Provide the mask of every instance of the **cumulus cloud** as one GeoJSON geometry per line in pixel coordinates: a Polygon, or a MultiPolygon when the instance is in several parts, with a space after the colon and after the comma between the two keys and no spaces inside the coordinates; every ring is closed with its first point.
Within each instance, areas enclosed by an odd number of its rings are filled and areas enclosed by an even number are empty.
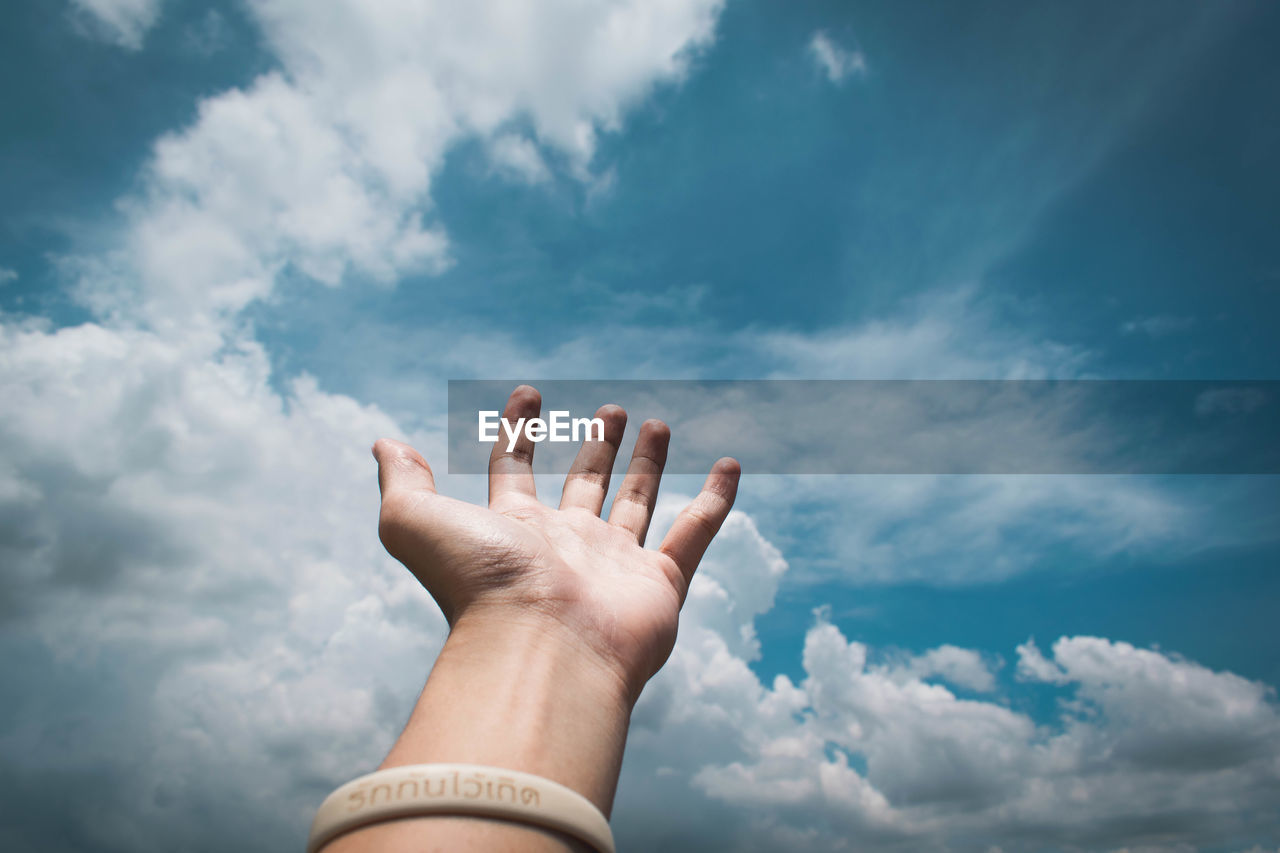
{"type": "Polygon", "coordinates": [[[813,34],[807,46],[808,54],[831,83],[840,83],[851,76],[861,76],[867,72],[866,58],[860,50],[844,48],[836,42],[824,31],[819,30],[813,34]]]}
{"type": "MultiPolygon", "coordinates": [[[[377,760],[399,726],[444,628],[420,589],[376,545],[370,437],[397,429],[382,413],[299,380],[282,394],[272,389],[262,349],[246,340],[215,357],[184,351],[152,333],[87,326],[70,329],[7,328],[3,375],[23,417],[5,424],[4,446],[21,448],[0,486],[7,518],[40,519],[37,527],[5,543],[17,569],[4,636],[40,639],[30,670],[9,666],[18,695],[67,691],[55,706],[27,701],[10,710],[0,752],[27,780],[5,807],[25,814],[4,829],[12,846],[26,847],[56,818],[66,849],[174,849],[211,840],[236,849],[275,849],[295,842],[324,790],[377,760]],[[83,537],[86,518],[109,520],[89,545],[111,577],[66,574],[65,547],[83,537]],[[73,689],[95,671],[109,673],[115,687],[91,709],[73,689]],[[55,817],[40,808],[54,790],[80,792],[55,817]],[[137,524],[164,547],[136,551],[137,524]],[[56,418],[74,399],[80,418],[56,418]]],[[[1262,686],[1155,652],[1095,638],[1063,638],[1047,658],[1030,644],[1019,649],[1019,670],[1076,690],[1058,728],[1044,730],[1000,700],[963,700],[933,678],[978,691],[992,690],[993,663],[975,651],[946,645],[907,656],[878,654],[820,617],[805,637],[803,680],[762,683],[749,665],[760,654],[754,619],[771,609],[788,564],[746,513],[734,512],[691,588],[676,652],[638,706],[614,825],[631,849],[830,849],[965,848],[965,838],[1000,839],[1010,850],[1050,843],[1099,844],[1179,831],[1181,808],[1249,827],[1246,808],[1275,777],[1275,710],[1262,686]],[[1122,811],[1112,803],[1135,788],[1147,793],[1122,811]],[[1093,816],[1111,810],[1117,825],[1100,833],[1093,816]],[[1150,706],[1162,709],[1154,726],[1141,717],[1150,706]]],[[[655,517],[654,542],[687,498],[668,494],[655,517]]],[[[408,436],[432,455],[440,436],[408,436]]]]}
{"type": "MultiPolygon", "coordinates": [[[[1061,637],[1047,657],[1030,641],[1017,649],[1020,677],[1058,690],[1060,718],[1040,725],[997,692],[994,675],[1001,663],[973,650],[945,645],[904,657],[849,640],[821,611],[806,636],[800,682],[781,676],[763,684],[750,667],[754,617],[766,609],[789,568],[747,515],[735,511],[695,581],[676,652],[637,706],[615,823],[623,839],[638,849],[873,850],[1192,849],[1230,833],[1263,837],[1280,829],[1267,805],[1280,782],[1279,717],[1271,688],[1167,654],[1097,637],[1061,637]],[[734,575],[753,597],[747,607],[721,591],[734,575]],[[964,698],[933,679],[939,677],[960,687],[994,694],[980,699],[964,698]]],[[[682,498],[666,500],[655,523],[656,536],[682,498]]]]}
{"type": "MultiPolygon", "coordinates": [[[[0,754],[23,778],[4,800],[0,844],[8,849],[285,849],[296,844],[324,790],[377,761],[398,729],[443,634],[443,622],[421,589],[381,551],[376,538],[376,489],[367,448],[375,437],[404,431],[377,407],[324,391],[309,376],[280,377],[240,312],[272,295],[281,277],[299,275],[330,286],[355,277],[389,284],[409,271],[436,271],[449,262],[447,238],[431,217],[430,179],[450,146],[469,136],[503,138],[511,121],[529,122],[540,143],[560,148],[578,177],[589,179],[596,134],[616,129],[626,108],[657,84],[681,79],[692,50],[711,39],[719,2],[551,4],[537,11],[507,4],[328,4],[257,2],[249,6],[281,60],[281,69],[200,102],[194,123],[157,140],[136,192],[121,200],[118,248],[59,260],[95,321],[61,329],[39,319],[0,317],[0,379],[7,405],[0,431],[0,549],[7,570],[1,613],[6,682],[27,698],[4,711],[0,754]]],[[[160,5],[86,0],[79,6],[114,42],[138,48],[160,5]]],[[[499,140],[496,156],[507,166],[533,162],[499,140]]],[[[437,459],[442,445],[429,434],[404,435],[437,459]]]]}
{"type": "Polygon", "coordinates": [[[0,748],[7,766],[26,768],[22,787],[10,790],[6,809],[41,815],[48,796],[75,791],[53,837],[38,819],[5,820],[9,848],[86,849],[180,849],[225,832],[220,815],[234,807],[246,822],[238,846],[272,849],[292,844],[317,784],[374,761],[395,731],[444,625],[414,581],[381,552],[373,532],[377,501],[369,443],[399,428],[375,408],[323,391],[303,375],[282,393],[271,387],[267,355],[252,339],[229,340],[216,355],[183,347],[148,331],[108,329],[95,324],[59,329],[8,323],[0,327],[0,382],[13,407],[1,426],[0,513],[7,584],[0,626],[7,647],[23,653],[6,664],[6,680],[29,698],[6,712],[0,748]],[[244,789],[246,777],[270,797],[244,789]]]}
{"type": "Polygon", "coordinates": [[[1262,835],[1278,829],[1267,805],[1280,778],[1280,756],[1274,743],[1280,717],[1267,687],[1156,652],[1098,638],[1064,638],[1055,643],[1052,666],[1060,667],[1072,696],[1056,726],[1044,727],[999,702],[967,700],[898,668],[869,665],[870,648],[846,639],[835,626],[820,620],[805,638],[804,679],[798,685],[780,677],[770,690],[754,683],[758,713],[748,716],[739,739],[747,758],[705,765],[690,781],[707,796],[752,814],[731,846],[748,850],[790,850],[802,838],[807,849],[990,849],[991,844],[1010,850],[1057,848],[1108,849],[1128,844],[1202,844],[1234,831],[1262,835]]]}
{"type": "MultiPolygon", "coordinates": [[[[431,210],[431,179],[451,144],[473,136],[520,179],[545,179],[531,155],[554,149],[577,178],[591,180],[597,136],[617,127],[630,104],[687,72],[691,52],[711,40],[720,3],[506,4],[335,3],[254,0],[249,7],[281,61],[279,70],[201,102],[195,122],[158,140],[138,193],[124,199],[119,251],[65,261],[96,321],[62,329],[43,321],[0,317],[0,448],[0,551],[7,573],[0,615],[4,679],[15,699],[0,710],[0,755],[17,780],[0,800],[0,847],[53,850],[285,849],[296,846],[316,804],[331,787],[375,763],[395,735],[443,635],[443,621],[417,585],[376,543],[376,489],[367,446],[378,435],[400,435],[440,459],[444,438],[431,430],[409,434],[380,407],[325,390],[309,376],[280,376],[241,313],[294,273],[330,286],[355,277],[383,283],[450,263],[446,231],[431,210]]],[[[692,587],[676,653],[638,706],[615,821],[625,849],[920,849],[1002,844],[1009,850],[1063,843],[1091,847],[1276,829],[1259,805],[1277,785],[1275,706],[1265,687],[1164,654],[1098,638],[1062,638],[1047,656],[1030,644],[1018,648],[1018,673],[1045,688],[1072,691],[1055,727],[1039,727],[996,692],[997,658],[957,646],[878,654],[820,618],[806,635],[802,679],[762,683],[750,665],[761,653],[754,620],[770,609],[789,566],[748,512],[734,512],[692,587]]],[[[934,353],[964,351],[944,324],[922,321],[869,326],[861,341],[773,336],[764,345],[781,372],[840,362],[920,371],[934,353]]],[[[139,46],[159,4],[79,0],[125,46],[139,46]]],[[[534,365],[513,342],[475,334],[447,358],[534,365]]],[[[993,347],[960,368],[1023,375],[1058,362],[1048,349],[1009,363],[993,347]]],[[[876,494],[878,504],[899,510],[929,502],[909,487],[876,494]]],[[[542,364],[588,363],[595,343],[581,339],[542,364]]],[[[985,510],[1026,503],[1027,492],[996,489],[985,510]]],[[[442,488],[472,498],[481,485],[441,477],[442,488]]],[[[653,540],[681,503],[664,498],[653,540]]]]}
{"type": "MultiPolygon", "coordinates": [[[[66,849],[176,849],[215,837],[228,847],[272,850],[299,838],[316,800],[356,768],[371,766],[394,736],[444,629],[423,592],[381,552],[373,532],[376,500],[368,442],[398,427],[375,408],[320,390],[305,376],[277,391],[263,349],[250,339],[232,340],[218,354],[184,348],[151,331],[6,325],[2,376],[16,415],[4,422],[3,514],[9,583],[4,637],[30,651],[29,666],[7,665],[18,696],[64,695],[57,703],[24,701],[8,711],[0,752],[27,780],[5,807],[25,813],[6,827],[11,846],[28,847],[46,828],[41,805],[55,790],[80,792],[57,817],[66,849]],[[105,698],[76,692],[97,671],[113,683],[105,698]],[[265,799],[243,789],[245,777],[273,795],[265,799]]],[[[677,651],[637,708],[616,822],[621,839],[639,849],[720,846],[742,849],[838,849],[855,839],[861,849],[966,847],[966,839],[997,839],[1010,850],[1061,843],[1092,847],[1224,827],[1258,828],[1257,805],[1276,782],[1276,713],[1266,687],[1163,654],[1097,638],[1063,638],[1046,657],[1031,642],[1017,649],[1020,674],[1073,691],[1057,727],[1044,729],[997,698],[963,699],[938,680],[973,691],[992,691],[995,663],[975,651],[946,645],[905,656],[880,654],[821,619],[807,632],[800,683],[782,676],[764,685],[749,666],[760,652],[754,619],[769,610],[789,567],[748,514],[733,513],[691,590],[677,651]]],[[[671,494],[655,518],[655,542],[684,499],[671,494]]],[[[409,438],[435,456],[442,437],[423,433],[409,438]]]]}
{"type": "Polygon", "coordinates": [[[562,152],[575,176],[590,182],[597,134],[618,129],[625,110],[657,85],[682,79],[693,52],[712,38],[720,0],[547,4],[366,2],[310,3],[293,0],[254,0],[248,7],[283,66],[249,84],[203,100],[193,125],[159,139],[139,193],[126,200],[125,248],[110,258],[83,259],[79,273],[81,299],[102,316],[141,318],[159,330],[221,325],[250,303],[267,298],[279,276],[293,271],[330,286],[351,276],[386,283],[411,272],[435,272],[449,263],[447,236],[432,216],[431,181],[451,146],[468,137],[487,139],[496,166],[529,181],[544,178],[546,168],[531,141],[511,134],[511,124],[528,124],[539,142],[562,152]]]}
{"type": "Polygon", "coordinates": [[[1031,641],[1019,648],[1021,675],[1054,683],[1077,685],[1077,698],[1106,715],[1111,756],[1115,761],[1150,770],[1182,769],[1205,772],[1234,767],[1264,758],[1273,751],[1262,746],[1280,733],[1275,709],[1269,702],[1274,690],[1230,673],[1217,673],[1196,664],[1154,651],[1093,637],[1062,638],[1054,644],[1052,662],[1045,659],[1031,641]]]}
{"type": "Polygon", "coordinates": [[[915,678],[938,677],[956,686],[980,692],[988,692],[994,689],[995,683],[994,673],[983,656],[972,650],[946,644],[913,657],[900,669],[903,673],[915,678]]]}

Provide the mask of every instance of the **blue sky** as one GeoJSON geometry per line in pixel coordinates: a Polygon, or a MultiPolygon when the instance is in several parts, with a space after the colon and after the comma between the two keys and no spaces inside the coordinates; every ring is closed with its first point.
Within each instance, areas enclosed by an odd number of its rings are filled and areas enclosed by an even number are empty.
{"type": "MultiPolygon", "coordinates": [[[[405,437],[438,456],[448,378],[1010,378],[1277,379],[1279,290],[1280,8],[1268,3],[956,4],[708,2],[545,6],[536,17],[482,2],[451,12],[436,4],[77,0],[9,8],[0,36],[0,330],[7,412],[0,427],[0,551],[14,582],[0,615],[5,677],[27,697],[0,715],[0,751],[25,781],[4,808],[10,850],[55,833],[51,849],[200,849],[210,837],[251,850],[290,843],[325,789],[381,758],[443,633],[429,601],[377,547],[368,443],[382,433],[405,437]],[[82,802],[64,820],[35,804],[41,790],[90,791],[106,782],[146,804],[109,823],[82,802]],[[236,793],[245,775],[281,772],[272,809],[236,793]],[[231,807],[249,810],[243,827],[216,818],[231,807]],[[359,665],[372,647],[388,649],[378,666],[359,665]],[[323,738],[331,754],[301,757],[323,738]]],[[[686,840],[691,849],[838,849],[851,839],[871,849],[1258,850],[1280,846],[1278,712],[1276,483],[1274,477],[768,478],[745,480],[736,521],[711,557],[672,664],[638,711],[615,824],[631,850],[686,840]]],[[[474,499],[484,484],[452,476],[445,487],[474,499]]],[[[697,484],[673,477],[671,499],[697,484]]]]}

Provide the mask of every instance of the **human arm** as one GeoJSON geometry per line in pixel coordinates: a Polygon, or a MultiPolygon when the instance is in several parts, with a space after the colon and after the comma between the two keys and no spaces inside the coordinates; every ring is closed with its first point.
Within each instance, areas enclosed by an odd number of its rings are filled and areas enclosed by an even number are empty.
{"type": "MultiPolygon", "coordinates": [[[[664,664],[674,645],[678,614],[697,564],[733,504],[739,473],[736,461],[717,461],[700,494],[678,517],[658,550],[644,550],[670,434],[662,422],[645,422],[608,521],[600,517],[627,416],[619,407],[606,405],[595,414],[605,422],[604,441],[585,442],[567,478],[558,510],[537,501],[532,470],[533,444],[522,436],[510,453],[499,443],[490,460],[488,508],[437,495],[430,465],[408,445],[383,439],[374,446],[383,498],[379,532],[390,553],[402,561],[435,597],[450,624],[450,632],[407,726],[381,766],[443,762],[484,764],[541,775],[579,792],[609,815],[620,768],[630,713],[645,683],[664,664]]],[[[325,848],[326,853],[436,849],[578,850],[567,837],[515,823],[483,819],[432,816],[378,824],[343,835],[325,848]]],[[[536,416],[541,406],[537,392],[525,385],[513,392],[503,415],[509,419],[536,416]]]]}

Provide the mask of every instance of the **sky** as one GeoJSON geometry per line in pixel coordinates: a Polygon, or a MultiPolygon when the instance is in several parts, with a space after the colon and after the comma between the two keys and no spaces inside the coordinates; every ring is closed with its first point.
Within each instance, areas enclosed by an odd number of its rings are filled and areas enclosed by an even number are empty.
{"type": "MultiPolygon", "coordinates": [[[[0,33],[0,452],[0,679],[0,846],[9,851],[297,849],[318,803],[333,787],[377,765],[404,722],[446,629],[428,594],[378,545],[373,439],[398,436],[443,462],[448,379],[1279,379],[1280,240],[1280,6],[1268,2],[954,3],[654,0],[441,3],[412,0],[60,0],[6,6],[0,33]]],[[[738,504],[692,585],[675,653],[636,707],[613,822],[621,850],[1280,851],[1280,656],[1272,617],[1280,600],[1275,476],[753,476],[746,471],[738,504]]],[[[664,484],[653,541],[699,482],[677,475],[664,484]]],[[[438,475],[442,492],[482,500],[483,477],[438,475]]]]}

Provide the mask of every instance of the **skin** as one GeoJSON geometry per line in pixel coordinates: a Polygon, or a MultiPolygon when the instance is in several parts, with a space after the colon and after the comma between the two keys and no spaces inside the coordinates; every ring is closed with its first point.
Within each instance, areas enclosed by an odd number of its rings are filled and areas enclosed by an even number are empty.
{"type": "MultiPolygon", "coordinates": [[[[611,812],[631,712],[644,686],[668,659],[675,641],[679,611],[698,563],[732,506],[741,469],[729,458],[717,461],[698,496],[680,514],[658,549],[644,549],[671,434],[666,424],[652,419],[642,425],[627,472],[607,520],[601,517],[614,461],[625,429],[626,413],[617,406],[604,406],[595,414],[605,422],[605,441],[584,442],[566,480],[558,510],[537,500],[532,469],[533,443],[522,436],[510,453],[500,441],[489,459],[489,506],[483,507],[438,495],[429,463],[409,445],[381,438],[374,446],[382,498],[379,532],[386,549],[410,570],[438,602],[451,629],[405,729],[381,766],[454,761],[485,764],[538,774],[582,793],[607,815],[611,812]]],[[[398,851],[559,851],[588,849],[564,835],[520,824],[489,819],[433,816],[386,822],[347,833],[324,847],[325,853],[394,853],[398,851]]],[[[534,388],[520,385],[509,398],[503,416],[513,421],[539,415],[542,401],[534,388]]]]}

